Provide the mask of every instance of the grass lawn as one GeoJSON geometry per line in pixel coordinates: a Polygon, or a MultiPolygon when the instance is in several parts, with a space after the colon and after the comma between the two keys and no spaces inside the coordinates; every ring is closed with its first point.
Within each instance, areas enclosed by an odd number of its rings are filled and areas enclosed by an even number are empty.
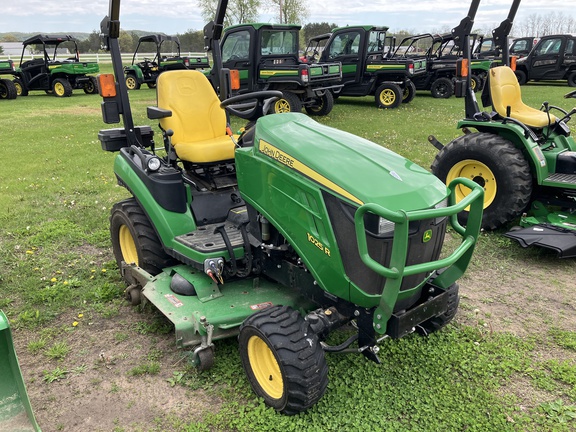
{"type": "MultiPolygon", "coordinates": [[[[153,311],[128,307],[123,299],[123,285],[111,253],[108,219],[112,204],[130,195],[114,181],[113,154],[101,150],[97,131],[112,126],[102,124],[99,97],[76,90],[71,98],[60,99],[37,91],[15,100],[1,100],[0,145],[4,155],[0,178],[0,306],[10,319],[22,368],[39,423],[46,430],[183,431],[235,430],[332,431],[354,430],[421,431],[505,431],[576,430],[576,302],[574,298],[575,260],[560,261],[546,251],[522,248],[496,233],[483,233],[470,269],[461,282],[461,308],[453,324],[427,338],[415,335],[382,344],[380,366],[359,356],[327,354],[331,382],[324,398],[308,412],[294,417],[281,416],[254,396],[241,368],[235,338],[218,343],[215,368],[201,374],[181,361],[169,325],[153,311]],[[101,413],[99,421],[90,427],[87,418],[101,413]],[[170,394],[175,403],[163,403],[170,394]]],[[[390,111],[376,109],[373,98],[339,98],[331,115],[316,120],[374,141],[428,168],[437,151],[426,139],[431,133],[444,144],[460,134],[455,125],[463,115],[463,100],[454,98],[446,100],[434,99],[426,92],[419,92],[413,102],[390,111]]],[[[565,84],[537,83],[522,87],[525,103],[538,108],[543,100],[570,110],[574,100],[562,98],[570,90],[565,84]]],[[[136,124],[151,124],[145,117],[145,107],[155,103],[155,91],[143,88],[130,94],[136,124]]],[[[234,129],[243,125],[233,120],[234,129]]]]}

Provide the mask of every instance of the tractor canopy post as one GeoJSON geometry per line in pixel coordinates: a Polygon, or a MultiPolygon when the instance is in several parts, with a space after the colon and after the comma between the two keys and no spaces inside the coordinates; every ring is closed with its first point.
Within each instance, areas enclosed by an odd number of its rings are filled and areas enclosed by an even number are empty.
{"type": "Polygon", "coordinates": [[[222,60],[220,46],[220,40],[222,36],[224,21],[228,0],[219,0],[217,6],[214,20],[209,22],[203,29],[204,34],[205,48],[207,52],[212,52],[213,65],[209,74],[210,80],[217,92],[220,85],[220,71],[222,68],[222,60]]]}
{"type": "Polygon", "coordinates": [[[495,45],[496,57],[501,57],[502,65],[510,66],[509,50],[508,45],[508,37],[512,28],[514,19],[520,4],[521,0],[513,0],[508,16],[504,21],[502,21],[498,27],[492,31],[493,40],[495,45]]]}

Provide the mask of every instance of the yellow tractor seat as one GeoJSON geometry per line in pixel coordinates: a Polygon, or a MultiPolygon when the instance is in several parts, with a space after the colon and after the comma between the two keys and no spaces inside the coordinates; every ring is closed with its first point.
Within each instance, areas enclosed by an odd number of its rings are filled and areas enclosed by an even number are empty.
{"type": "Polygon", "coordinates": [[[200,72],[193,70],[175,70],[161,73],[157,80],[157,102],[158,108],[172,111],[172,115],[160,119],[160,125],[164,131],[170,129],[174,132],[171,141],[177,155],[181,160],[201,164],[230,160],[234,158],[235,144],[227,133],[227,119],[225,110],[220,107],[220,101],[208,79],[200,72]]]}
{"type": "Polygon", "coordinates": [[[533,128],[542,128],[554,123],[558,120],[555,116],[528,106],[523,103],[521,96],[521,89],[513,70],[507,66],[501,66],[490,69],[489,73],[490,93],[494,110],[501,116],[506,117],[508,116],[521,122],[527,126],[533,128]],[[510,107],[510,114],[507,115],[508,107],[510,107]]]}

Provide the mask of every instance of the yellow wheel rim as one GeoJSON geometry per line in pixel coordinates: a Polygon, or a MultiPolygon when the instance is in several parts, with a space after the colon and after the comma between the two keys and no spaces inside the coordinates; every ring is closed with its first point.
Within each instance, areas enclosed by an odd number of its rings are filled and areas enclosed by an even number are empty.
{"type": "Polygon", "coordinates": [[[131,77],[128,77],[126,80],[126,85],[129,90],[135,89],[136,85],[136,81],[135,78],[131,77]]]}
{"type": "MultiPolygon", "coordinates": [[[[459,162],[452,167],[448,173],[446,181],[448,184],[457,177],[462,177],[470,179],[479,184],[484,188],[484,208],[487,208],[495,199],[497,192],[497,183],[494,175],[488,166],[481,162],[474,160],[468,159],[459,162]]],[[[458,185],[455,190],[456,202],[460,201],[470,193],[470,189],[462,185],[458,185]]]]}
{"type": "Polygon", "coordinates": [[[133,263],[139,265],[137,250],[133,237],[129,229],[126,225],[121,225],[119,232],[119,243],[122,255],[123,260],[128,264],[133,263]]]}
{"type": "Polygon", "coordinates": [[[289,102],[285,99],[279,99],[279,100],[275,102],[274,109],[275,107],[275,113],[284,113],[291,112],[290,106],[289,102]]]}
{"type": "Polygon", "coordinates": [[[54,92],[59,96],[63,96],[65,92],[64,85],[61,83],[59,82],[54,85],[54,92]]]}
{"type": "Polygon", "coordinates": [[[17,95],[20,96],[22,95],[23,89],[20,83],[14,83],[17,91],[17,95]]]}
{"type": "Polygon", "coordinates": [[[391,89],[384,89],[380,94],[380,101],[382,105],[388,106],[394,104],[394,103],[396,99],[396,93],[391,89]]]}
{"type": "Polygon", "coordinates": [[[283,396],[284,389],[282,376],[279,365],[272,351],[264,341],[259,336],[253,336],[248,340],[247,349],[249,362],[255,377],[262,390],[270,397],[274,399],[279,399],[283,396]]]}

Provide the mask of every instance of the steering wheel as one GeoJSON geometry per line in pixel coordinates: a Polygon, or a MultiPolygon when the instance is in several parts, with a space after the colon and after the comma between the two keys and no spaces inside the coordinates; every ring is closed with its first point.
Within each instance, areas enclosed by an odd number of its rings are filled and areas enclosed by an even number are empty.
{"type": "Polygon", "coordinates": [[[260,91],[238,95],[226,99],[220,103],[220,107],[241,118],[252,121],[262,117],[268,110],[271,103],[284,95],[281,91],[271,90],[266,91],[260,91]]]}

